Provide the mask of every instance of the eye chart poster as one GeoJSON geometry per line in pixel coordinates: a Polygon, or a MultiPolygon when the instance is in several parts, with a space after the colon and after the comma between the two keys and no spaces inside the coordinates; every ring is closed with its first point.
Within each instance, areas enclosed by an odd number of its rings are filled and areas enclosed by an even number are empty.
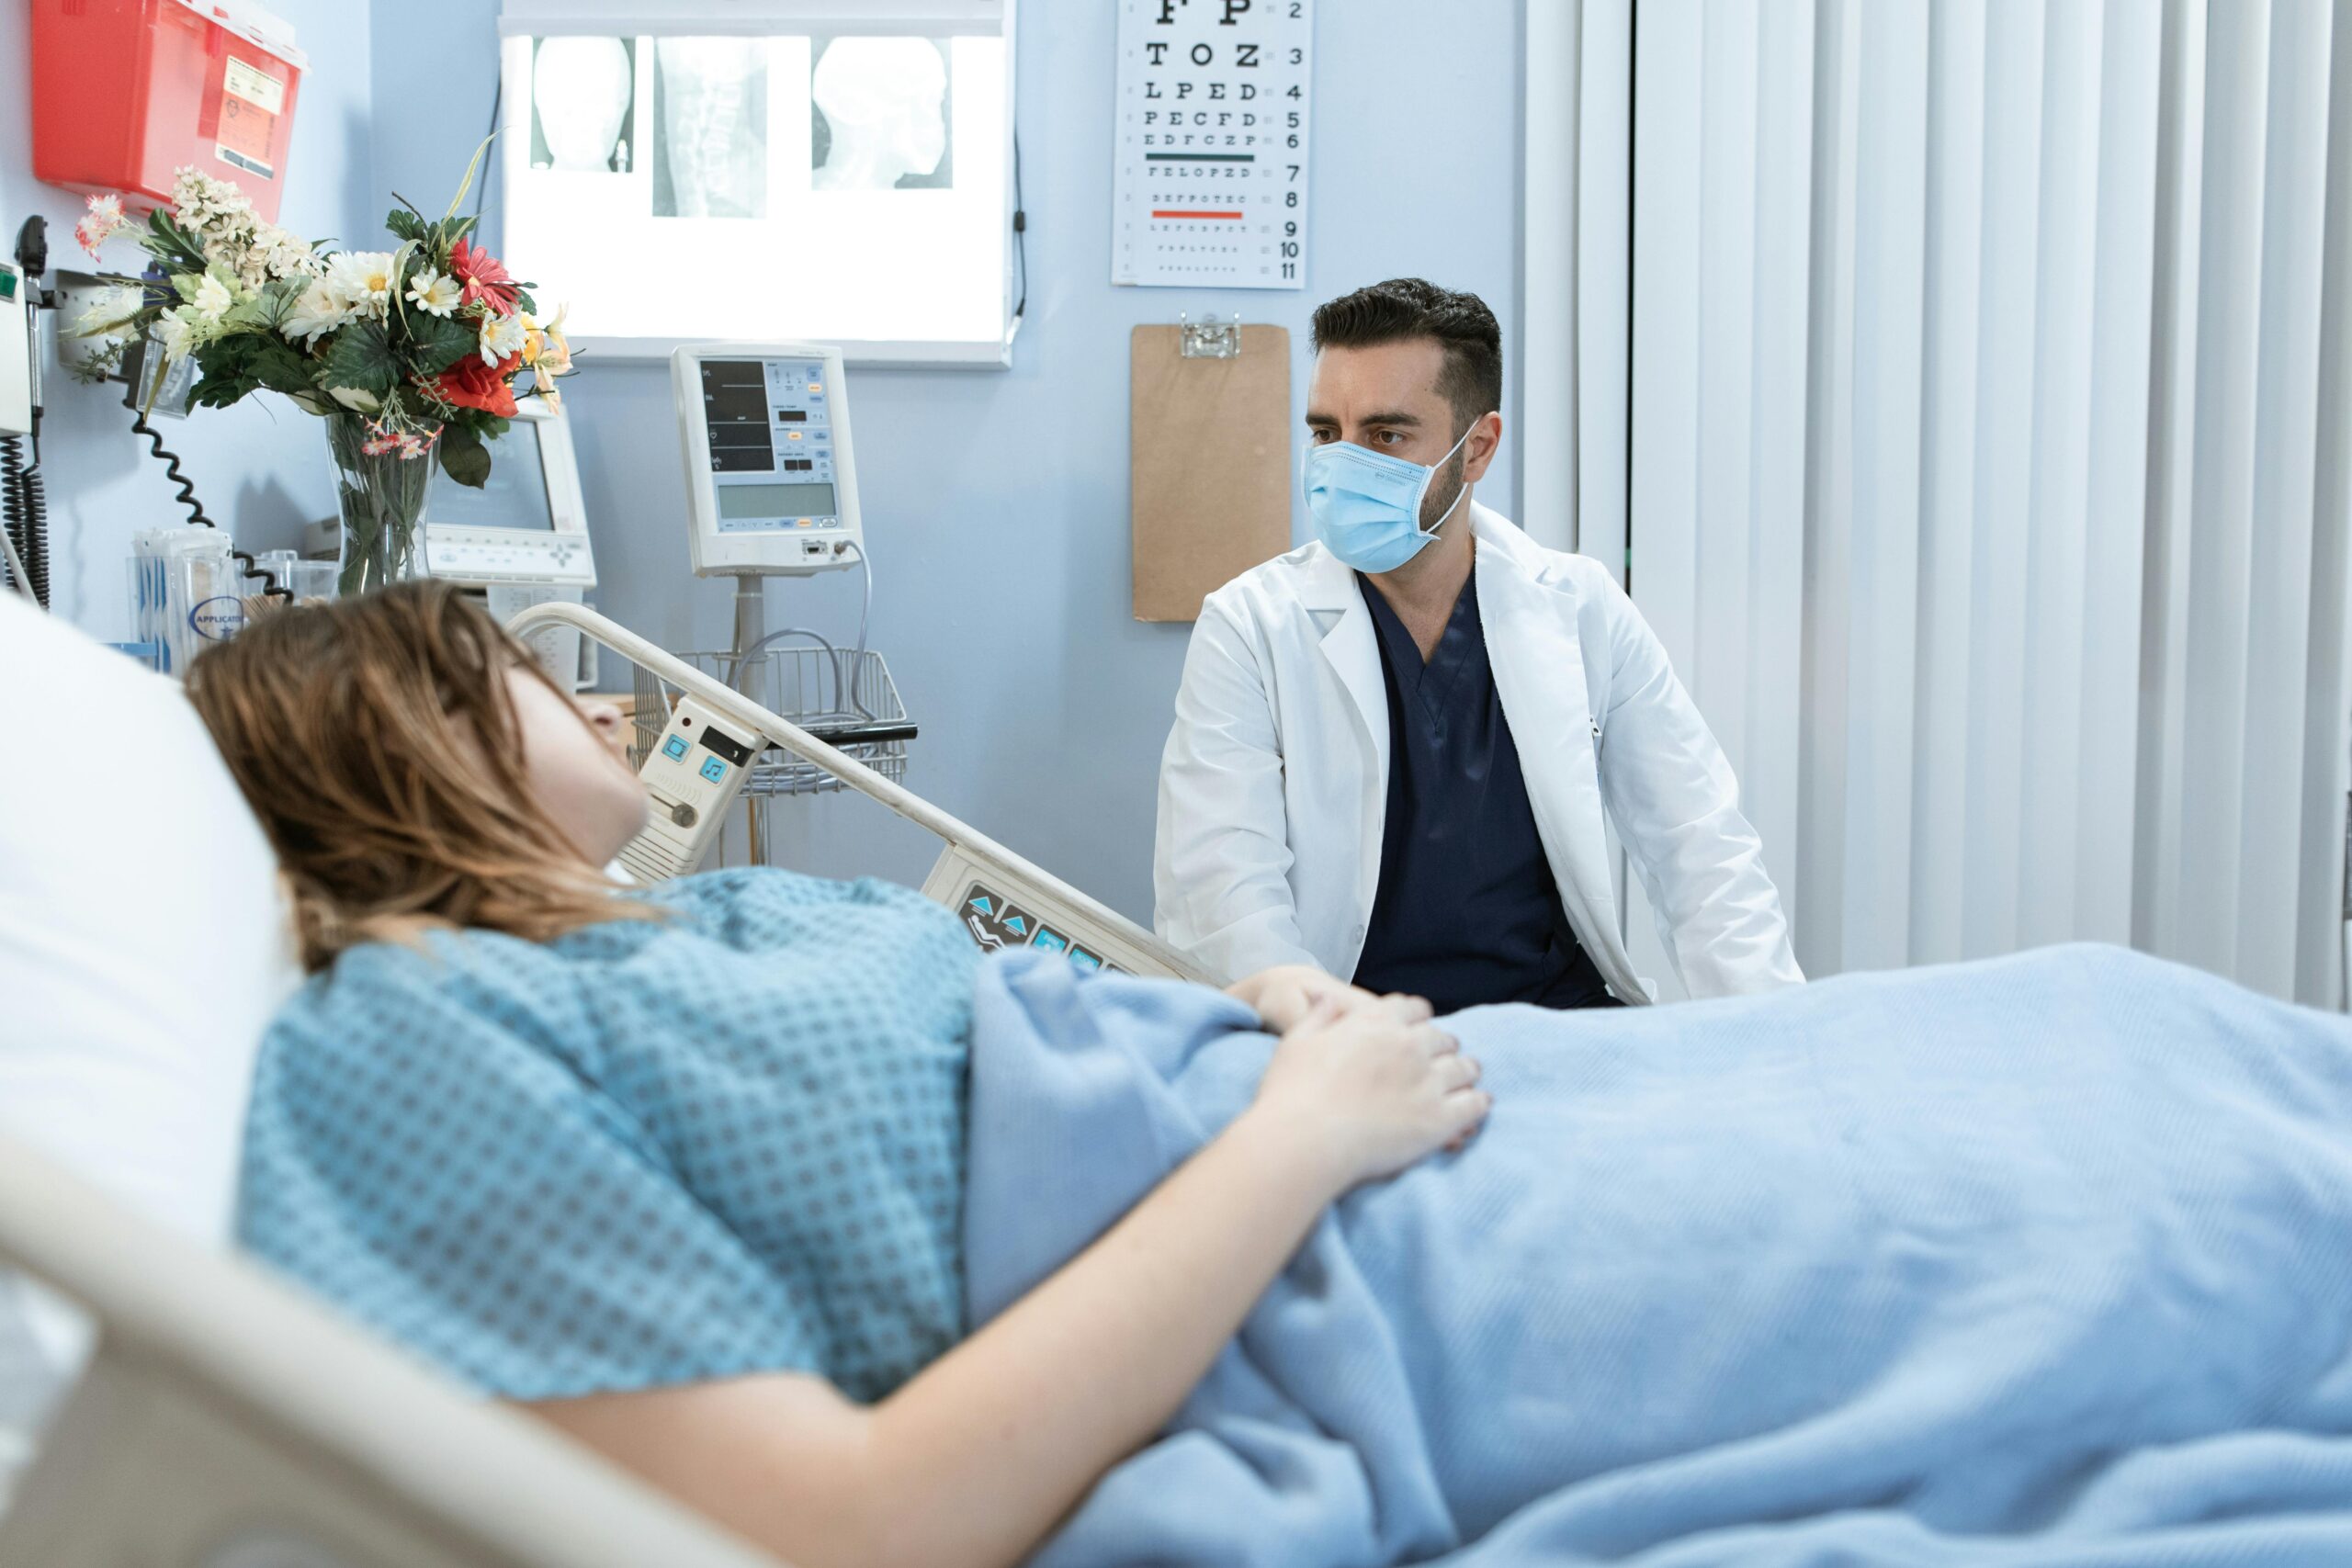
{"type": "Polygon", "coordinates": [[[1119,285],[1303,288],[1308,207],[1309,93],[1313,0],[1120,0],[1112,281],[1119,285]]]}

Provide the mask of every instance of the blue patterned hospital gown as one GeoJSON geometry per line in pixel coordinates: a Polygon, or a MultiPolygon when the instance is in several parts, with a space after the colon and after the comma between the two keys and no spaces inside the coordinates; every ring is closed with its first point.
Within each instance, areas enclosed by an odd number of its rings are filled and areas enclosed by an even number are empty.
{"type": "Polygon", "coordinates": [[[879,1398],[945,1350],[960,1337],[966,1071],[976,953],[947,912],[900,888],[740,869],[686,879],[662,892],[673,919],[600,923],[542,945],[478,930],[350,950],[287,1005],[263,1043],[245,1137],[238,1224],[245,1247],[364,1322],[495,1396],[537,1400],[791,1369],[822,1375],[854,1398],[879,1398]]]}

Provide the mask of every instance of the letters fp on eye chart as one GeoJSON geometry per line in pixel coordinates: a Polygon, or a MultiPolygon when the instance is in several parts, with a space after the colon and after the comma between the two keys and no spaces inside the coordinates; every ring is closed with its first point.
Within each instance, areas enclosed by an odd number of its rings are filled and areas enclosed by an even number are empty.
{"type": "Polygon", "coordinates": [[[1119,284],[1297,289],[1304,287],[1307,211],[1312,0],[1120,0],[1112,281],[1119,284]]]}

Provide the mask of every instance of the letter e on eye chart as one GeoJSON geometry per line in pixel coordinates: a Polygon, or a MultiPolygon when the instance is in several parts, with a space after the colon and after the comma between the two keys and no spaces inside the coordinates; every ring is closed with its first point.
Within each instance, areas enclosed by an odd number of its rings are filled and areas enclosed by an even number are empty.
{"type": "Polygon", "coordinates": [[[1312,13],[1316,0],[1120,0],[1112,281],[1118,284],[1296,289],[1305,287],[1312,13]]]}

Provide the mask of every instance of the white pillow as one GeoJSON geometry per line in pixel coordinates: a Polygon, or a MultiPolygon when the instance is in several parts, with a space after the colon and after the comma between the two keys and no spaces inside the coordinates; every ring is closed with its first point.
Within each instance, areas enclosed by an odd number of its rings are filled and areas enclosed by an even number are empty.
{"type": "Polygon", "coordinates": [[[37,1145],[150,1215],[207,1241],[227,1240],[246,1090],[256,1044],[270,1016],[300,980],[273,853],[179,687],[8,593],[0,593],[0,664],[17,702],[0,779],[0,1132],[37,1145]]]}

